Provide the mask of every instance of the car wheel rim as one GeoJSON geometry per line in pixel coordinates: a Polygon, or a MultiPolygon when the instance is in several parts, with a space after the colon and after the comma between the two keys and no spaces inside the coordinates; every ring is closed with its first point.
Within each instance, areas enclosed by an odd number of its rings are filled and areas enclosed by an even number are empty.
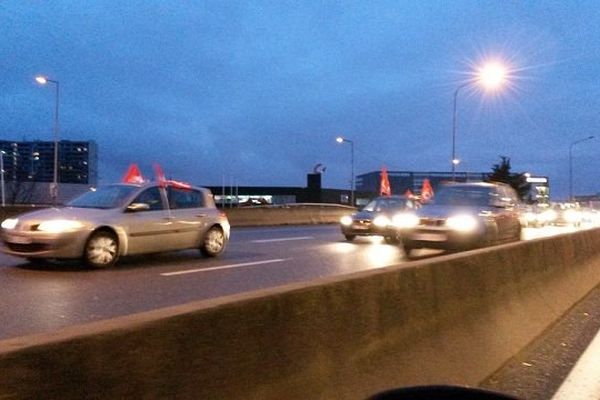
{"type": "Polygon", "coordinates": [[[212,253],[216,253],[220,251],[223,247],[224,241],[224,235],[218,229],[214,229],[208,232],[205,244],[207,250],[212,253]]]}
{"type": "Polygon", "coordinates": [[[107,264],[111,263],[114,259],[116,255],[117,249],[117,245],[115,240],[111,238],[107,237],[99,237],[90,241],[88,247],[88,258],[92,263],[100,265],[107,264]]]}

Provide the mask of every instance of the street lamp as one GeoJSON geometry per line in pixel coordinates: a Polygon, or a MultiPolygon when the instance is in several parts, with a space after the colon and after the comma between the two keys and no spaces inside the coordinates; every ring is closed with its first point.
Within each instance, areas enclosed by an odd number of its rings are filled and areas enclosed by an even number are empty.
{"type": "Polygon", "coordinates": [[[594,136],[588,136],[588,137],[571,142],[569,148],[569,201],[573,201],[573,181],[572,160],[572,150],[573,146],[579,143],[589,140],[594,139],[594,136]]]}
{"type": "Polygon", "coordinates": [[[488,90],[493,90],[497,89],[503,85],[507,78],[507,72],[505,67],[497,63],[490,63],[485,65],[477,71],[475,79],[464,83],[457,87],[453,96],[453,111],[452,134],[452,156],[451,160],[452,170],[452,179],[454,182],[456,167],[461,161],[456,157],[456,142],[457,108],[457,100],[460,89],[473,84],[478,84],[488,90]]]}
{"type": "Polygon", "coordinates": [[[340,136],[336,138],[336,141],[341,144],[342,143],[349,143],[351,146],[351,205],[354,206],[354,143],[353,141],[348,139],[341,136],[340,136]]]}
{"type": "Polygon", "coordinates": [[[1,195],[1,199],[2,207],[5,207],[5,187],[4,172],[5,174],[4,167],[4,154],[7,154],[2,150],[0,150],[0,179],[1,195]]]}
{"type": "Polygon", "coordinates": [[[55,105],[54,126],[54,165],[53,182],[50,188],[50,196],[51,196],[53,205],[57,205],[58,189],[58,151],[59,121],[59,82],[55,80],[50,79],[45,76],[39,75],[35,77],[35,81],[41,85],[46,85],[47,83],[51,83],[55,85],[56,89],[55,93],[56,95],[55,105]]]}

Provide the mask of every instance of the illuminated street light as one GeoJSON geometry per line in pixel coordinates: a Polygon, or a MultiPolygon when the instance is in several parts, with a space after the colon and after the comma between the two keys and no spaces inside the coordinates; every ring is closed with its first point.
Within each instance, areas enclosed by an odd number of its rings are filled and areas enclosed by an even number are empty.
{"type": "Polygon", "coordinates": [[[354,142],[341,136],[340,136],[336,138],[337,143],[349,143],[351,146],[351,205],[354,206],[354,142]]]}
{"type": "Polygon", "coordinates": [[[453,114],[452,137],[452,155],[451,159],[452,171],[452,180],[455,181],[455,176],[456,166],[460,163],[456,155],[456,139],[457,99],[460,89],[473,84],[478,84],[486,90],[495,90],[504,85],[507,79],[507,69],[499,63],[488,63],[479,69],[476,76],[476,79],[466,82],[456,88],[453,97],[453,114]]]}
{"type": "Polygon", "coordinates": [[[573,146],[579,143],[589,140],[594,139],[594,136],[589,136],[589,137],[577,140],[570,143],[569,150],[569,201],[571,202],[574,200],[573,195],[573,181],[572,160],[572,150],[573,146]]]}
{"type": "Polygon", "coordinates": [[[35,77],[36,82],[42,85],[46,85],[47,83],[51,83],[55,85],[56,89],[55,111],[54,120],[54,167],[53,182],[50,187],[50,196],[52,199],[53,206],[57,204],[58,190],[58,149],[59,139],[58,141],[59,133],[59,82],[48,78],[45,76],[39,75],[35,77]]]}
{"type": "Polygon", "coordinates": [[[503,85],[506,80],[507,74],[506,68],[500,64],[496,63],[489,63],[480,69],[478,75],[478,80],[485,88],[489,90],[493,90],[498,88],[503,85]]]}

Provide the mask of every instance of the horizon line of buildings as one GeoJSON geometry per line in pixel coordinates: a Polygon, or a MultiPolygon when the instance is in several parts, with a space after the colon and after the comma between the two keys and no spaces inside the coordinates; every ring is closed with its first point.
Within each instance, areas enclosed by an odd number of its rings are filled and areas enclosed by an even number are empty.
{"type": "MultiPolygon", "coordinates": [[[[11,203],[30,203],[51,204],[49,187],[53,181],[54,165],[54,142],[37,140],[31,141],[16,141],[0,140],[0,149],[3,153],[4,181],[10,192],[8,197],[11,203]]],[[[322,189],[321,184],[321,173],[309,173],[306,187],[269,187],[241,186],[231,187],[207,186],[213,192],[218,203],[224,206],[228,205],[275,204],[302,202],[351,204],[352,189],[322,189]]],[[[58,152],[58,182],[63,190],[59,190],[59,204],[80,193],[98,184],[98,145],[93,141],[60,140],[58,152]]],[[[419,195],[424,181],[428,179],[434,191],[442,182],[453,181],[461,182],[486,180],[491,172],[440,172],[388,171],[388,177],[392,193],[402,195],[408,191],[419,195]]],[[[355,176],[355,205],[361,205],[379,194],[381,171],[372,171],[355,176]]],[[[544,177],[533,178],[531,200],[549,201],[549,188],[548,179],[544,177]]]]}

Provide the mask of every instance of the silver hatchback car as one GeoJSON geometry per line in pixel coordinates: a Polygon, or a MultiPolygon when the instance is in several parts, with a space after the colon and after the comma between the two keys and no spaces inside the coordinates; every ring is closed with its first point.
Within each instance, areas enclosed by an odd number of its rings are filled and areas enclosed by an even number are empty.
{"type": "Polygon", "coordinates": [[[4,244],[3,251],[8,254],[26,258],[34,263],[44,259],[83,259],[90,267],[99,268],[112,266],[122,256],[197,248],[206,256],[217,256],[224,250],[230,236],[230,226],[226,215],[216,208],[212,195],[209,189],[153,182],[141,184],[117,184],[99,187],[80,196],[61,208],[51,208],[27,213],[2,221],[0,235],[4,244]]]}

